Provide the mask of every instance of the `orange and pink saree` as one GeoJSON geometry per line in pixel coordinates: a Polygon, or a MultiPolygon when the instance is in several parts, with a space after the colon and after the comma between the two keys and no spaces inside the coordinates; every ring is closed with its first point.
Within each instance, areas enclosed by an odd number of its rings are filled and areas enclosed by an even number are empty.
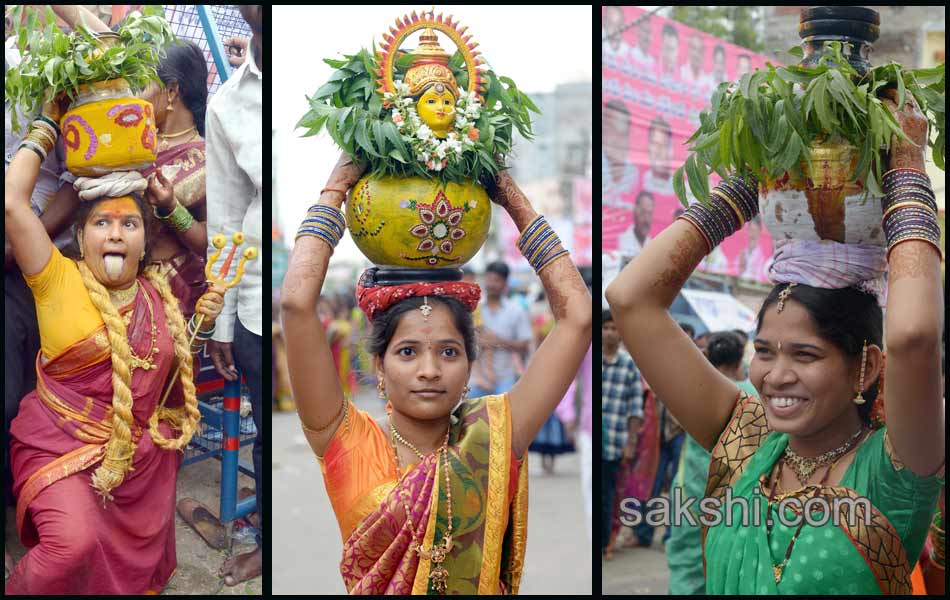
{"type": "MultiPolygon", "coordinates": [[[[434,540],[441,540],[447,531],[446,493],[443,469],[435,453],[398,475],[388,435],[365,413],[350,405],[348,425],[339,428],[321,460],[325,482],[344,540],[341,574],[349,594],[436,594],[431,578],[434,564],[409,548],[414,540],[430,549],[434,540]],[[407,505],[411,515],[412,529],[406,517],[407,505]]],[[[515,458],[511,444],[510,410],[506,394],[465,401],[456,411],[457,420],[450,431],[448,456],[453,507],[453,547],[442,565],[447,571],[447,594],[518,593],[523,565],[527,522],[527,461],[515,458]]]]}

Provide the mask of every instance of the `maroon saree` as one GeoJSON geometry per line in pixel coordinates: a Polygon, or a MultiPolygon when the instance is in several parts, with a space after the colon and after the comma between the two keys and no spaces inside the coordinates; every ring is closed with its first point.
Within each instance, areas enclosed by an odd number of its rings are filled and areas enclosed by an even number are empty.
{"type": "MultiPolygon", "coordinates": [[[[174,196],[181,205],[187,208],[197,221],[206,221],[205,164],[205,141],[200,140],[173,147],[158,154],[155,165],[141,172],[146,178],[160,168],[166,179],[174,185],[174,196]]],[[[205,255],[192,252],[183,247],[176,255],[168,259],[156,262],[168,268],[167,277],[175,295],[180,301],[180,307],[187,321],[194,313],[196,302],[206,290],[205,255]]],[[[154,233],[156,246],[162,245],[163,238],[169,238],[169,242],[182,247],[176,233],[157,221],[154,233]]]]}
{"type": "MultiPolygon", "coordinates": [[[[104,325],[44,365],[37,359],[37,388],[22,400],[18,415],[12,422],[10,451],[17,507],[17,527],[22,542],[31,549],[15,567],[5,586],[5,594],[135,594],[158,593],[176,569],[175,518],[176,473],[183,455],[156,447],[147,429],[147,422],[160,401],[166,381],[174,367],[174,351],[160,294],[142,277],[127,330],[132,350],[139,356],[146,356],[151,342],[151,318],[143,295],[147,293],[153,306],[159,352],[154,355],[156,369],[133,369],[132,381],[135,451],[131,467],[122,484],[111,491],[114,500],[104,503],[91,484],[91,476],[100,463],[112,428],[112,364],[104,325]]],[[[166,406],[173,407],[182,404],[180,382],[176,384],[166,406]]],[[[174,434],[164,421],[159,428],[167,438],[174,434]]]]}

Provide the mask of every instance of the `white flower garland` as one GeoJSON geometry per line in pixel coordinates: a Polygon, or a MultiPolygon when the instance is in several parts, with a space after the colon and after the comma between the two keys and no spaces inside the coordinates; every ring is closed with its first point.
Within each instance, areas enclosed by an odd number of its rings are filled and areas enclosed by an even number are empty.
{"type": "Polygon", "coordinates": [[[481,106],[474,92],[462,92],[456,103],[455,130],[448,133],[445,139],[439,139],[426,124],[422,122],[415,107],[415,101],[410,97],[408,85],[398,79],[395,83],[396,93],[386,92],[383,98],[393,106],[391,117],[401,136],[410,146],[414,157],[428,169],[434,171],[442,171],[450,162],[454,164],[460,160],[465,151],[476,147],[480,132],[474,125],[480,116],[481,106]]]}

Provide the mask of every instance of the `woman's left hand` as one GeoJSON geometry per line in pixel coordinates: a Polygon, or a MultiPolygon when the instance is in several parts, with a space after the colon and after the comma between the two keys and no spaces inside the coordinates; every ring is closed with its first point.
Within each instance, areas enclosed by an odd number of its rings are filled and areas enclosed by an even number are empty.
{"type": "Polygon", "coordinates": [[[224,304],[224,295],[227,289],[219,284],[211,284],[208,289],[199,299],[196,304],[196,313],[206,316],[203,324],[202,329],[206,330],[210,328],[209,323],[213,323],[223,308],[224,304]]]}
{"type": "Polygon", "coordinates": [[[173,210],[175,205],[174,190],[174,185],[167,180],[162,172],[160,167],[153,174],[148,177],[148,187],[146,191],[146,199],[151,205],[160,209],[167,214],[173,210]]]}
{"type": "Polygon", "coordinates": [[[904,133],[913,143],[907,141],[895,135],[892,139],[888,159],[888,170],[898,168],[914,168],[923,171],[925,151],[927,146],[929,121],[920,110],[912,93],[906,92],[904,106],[898,107],[897,103],[899,99],[897,90],[890,88],[881,92],[881,102],[887,106],[904,133]]]}

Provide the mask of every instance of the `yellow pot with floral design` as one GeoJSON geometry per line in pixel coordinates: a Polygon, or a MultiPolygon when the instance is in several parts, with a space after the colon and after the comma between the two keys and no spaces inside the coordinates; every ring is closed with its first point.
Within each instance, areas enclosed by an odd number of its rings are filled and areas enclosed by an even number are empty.
{"type": "Polygon", "coordinates": [[[75,175],[88,176],[101,176],[113,171],[141,170],[151,165],[156,159],[157,153],[154,111],[151,103],[134,97],[125,78],[80,85],[77,97],[60,121],[60,127],[66,154],[66,168],[75,175]]]}
{"type": "Polygon", "coordinates": [[[365,176],[355,186],[346,205],[347,227],[357,246],[364,255],[377,265],[421,268],[458,267],[470,260],[478,251],[487,238],[491,216],[490,201],[483,187],[472,181],[463,185],[416,177],[402,178],[365,176]]]}

